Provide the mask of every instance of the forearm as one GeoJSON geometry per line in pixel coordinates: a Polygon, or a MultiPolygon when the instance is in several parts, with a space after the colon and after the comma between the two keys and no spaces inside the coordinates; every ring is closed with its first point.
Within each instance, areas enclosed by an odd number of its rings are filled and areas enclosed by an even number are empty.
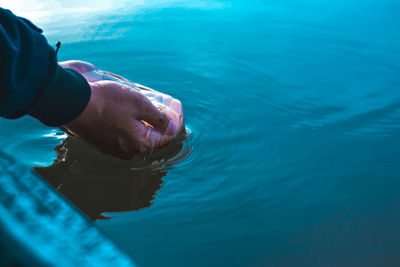
{"type": "Polygon", "coordinates": [[[86,106],[90,97],[90,88],[85,79],[79,74],[71,70],[66,70],[58,66],[54,49],[50,47],[39,29],[30,22],[16,16],[9,11],[0,8],[0,116],[8,118],[17,118],[27,114],[31,115],[49,126],[59,126],[67,123],[79,116],[86,106]]]}

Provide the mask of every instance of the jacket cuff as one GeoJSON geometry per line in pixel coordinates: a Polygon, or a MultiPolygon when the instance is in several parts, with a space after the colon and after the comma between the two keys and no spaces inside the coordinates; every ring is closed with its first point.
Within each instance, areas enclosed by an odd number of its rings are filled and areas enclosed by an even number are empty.
{"type": "Polygon", "coordinates": [[[53,127],[64,125],[70,122],[79,116],[86,107],[90,99],[91,93],[91,89],[85,78],[78,73],[71,69],[65,69],[56,64],[56,78],[47,94],[41,102],[39,106],[34,109],[30,114],[46,125],[53,127]]]}

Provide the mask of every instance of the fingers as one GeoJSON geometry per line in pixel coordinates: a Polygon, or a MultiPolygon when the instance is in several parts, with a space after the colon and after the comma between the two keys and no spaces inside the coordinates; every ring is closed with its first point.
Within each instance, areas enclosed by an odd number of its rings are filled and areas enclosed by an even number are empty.
{"type": "Polygon", "coordinates": [[[173,99],[170,103],[170,107],[175,110],[178,114],[181,114],[182,112],[182,105],[180,101],[176,99],[173,99]]]}
{"type": "Polygon", "coordinates": [[[163,133],[168,126],[169,124],[169,118],[167,117],[165,112],[161,110],[156,107],[147,99],[144,100],[146,101],[142,101],[140,110],[140,114],[138,114],[137,119],[142,120],[147,123],[154,127],[157,130],[163,133]]]}

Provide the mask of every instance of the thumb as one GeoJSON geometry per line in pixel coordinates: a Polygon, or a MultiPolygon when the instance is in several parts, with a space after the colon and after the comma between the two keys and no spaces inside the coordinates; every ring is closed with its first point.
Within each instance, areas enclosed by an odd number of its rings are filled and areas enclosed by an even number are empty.
{"type": "Polygon", "coordinates": [[[142,120],[146,122],[152,126],[157,130],[163,133],[168,126],[170,121],[165,112],[165,111],[161,110],[156,107],[147,99],[149,101],[146,101],[142,102],[141,112],[140,113],[137,117],[138,120],[142,120]]]}

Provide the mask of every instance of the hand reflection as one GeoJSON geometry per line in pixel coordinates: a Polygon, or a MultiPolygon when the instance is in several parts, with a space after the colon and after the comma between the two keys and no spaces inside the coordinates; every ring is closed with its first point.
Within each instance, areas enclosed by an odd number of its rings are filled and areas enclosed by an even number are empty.
{"type": "Polygon", "coordinates": [[[150,206],[156,192],[161,186],[163,177],[167,175],[166,165],[170,160],[178,155],[185,156],[185,151],[181,152],[186,137],[186,133],[182,133],[165,147],[151,155],[136,155],[133,159],[128,161],[122,160],[103,154],[80,139],[69,137],[60,145],[56,147],[57,158],[50,167],[35,167],[34,171],[45,179],[87,215],[92,220],[109,218],[101,214],[105,212],[117,212],[138,210],[150,206]]]}

